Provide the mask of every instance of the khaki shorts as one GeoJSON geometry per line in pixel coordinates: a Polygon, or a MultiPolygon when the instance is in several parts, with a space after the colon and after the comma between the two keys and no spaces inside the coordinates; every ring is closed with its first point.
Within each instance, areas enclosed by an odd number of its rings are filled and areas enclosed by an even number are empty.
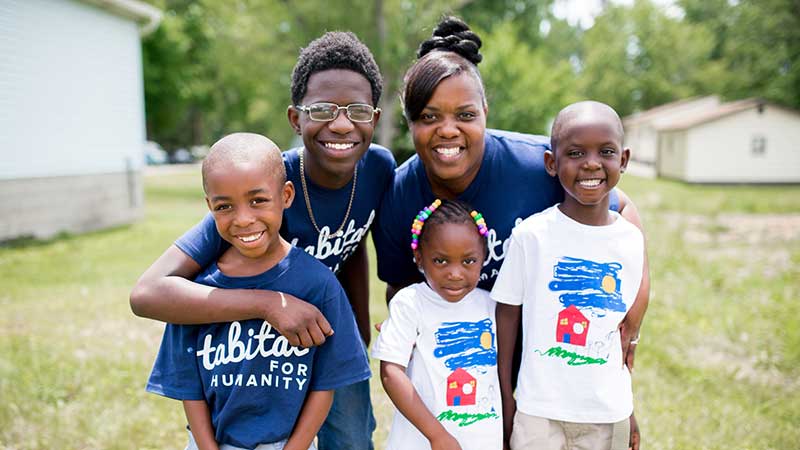
{"type": "Polygon", "coordinates": [[[609,424],[600,424],[565,422],[527,415],[517,411],[513,420],[513,429],[510,442],[510,450],[624,450],[628,449],[630,430],[629,419],[609,424]]]}

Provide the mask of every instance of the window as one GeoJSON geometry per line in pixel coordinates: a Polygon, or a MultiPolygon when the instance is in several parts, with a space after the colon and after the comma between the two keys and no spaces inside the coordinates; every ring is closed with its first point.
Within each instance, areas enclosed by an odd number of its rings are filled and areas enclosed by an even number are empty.
{"type": "Polygon", "coordinates": [[[765,155],[767,142],[766,141],[766,137],[762,135],[755,135],[751,141],[751,153],[755,156],[761,156],[765,155]]]}

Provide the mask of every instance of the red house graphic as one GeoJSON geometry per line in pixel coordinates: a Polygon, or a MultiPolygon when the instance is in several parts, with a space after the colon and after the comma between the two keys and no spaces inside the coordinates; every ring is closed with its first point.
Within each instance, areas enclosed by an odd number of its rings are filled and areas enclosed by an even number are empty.
{"type": "Polygon", "coordinates": [[[556,331],[556,341],[579,346],[585,346],[589,325],[589,320],[573,305],[571,305],[559,313],[556,331]]]}
{"type": "Polygon", "coordinates": [[[476,379],[462,368],[458,368],[450,374],[447,379],[447,385],[446,400],[448,406],[455,406],[474,405],[476,401],[476,379]]]}

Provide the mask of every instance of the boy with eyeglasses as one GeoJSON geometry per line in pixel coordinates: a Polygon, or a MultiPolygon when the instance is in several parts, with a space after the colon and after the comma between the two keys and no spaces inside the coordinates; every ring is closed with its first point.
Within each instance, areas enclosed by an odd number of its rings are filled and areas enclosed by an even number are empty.
{"type": "MultiPolygon", "coordinates": [[[[290,124],[303,141],[303,147],[289,150],[283,154],[288,180],[298,187],[298,198],[284,213],[281,235],[293,244],[319,259],[336,274],[350,300],[364,344],[370,341],[367,257],[364,239],[374,219],[383,193],[391,185],[395,163],[390,151],[370,142],[381,111],[377,107],[382,89],[380,73],[371,53],[351,32],[328,32],[302,49],[292,76],[292,103],[287,112],[290,124]]],[[[216,231],[211,215],[181,237],[140,279],[131,296],[131,307],[139,315],[176,323],[202,323],[263,317],[292,342],[308,347],[324,342],[324,334],[334,332],[322,317],[307,327],[301,326],[296,334],[285,332],[272,320],[284,317],[287,308],[307,314],[292,296],[286,295],[282,298],[268,291],[206,290],[186,280],[213,262],[227,246],[216,231]]],[[[372,434],[375,427],[367,380],[336,391],[332,408],[318,435],[320,450],[373,449],[372,434]]]]}

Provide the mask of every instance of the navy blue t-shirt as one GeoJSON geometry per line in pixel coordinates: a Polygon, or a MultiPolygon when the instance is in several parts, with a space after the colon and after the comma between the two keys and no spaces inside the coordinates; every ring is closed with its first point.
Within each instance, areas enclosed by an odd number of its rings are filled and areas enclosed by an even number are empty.
{"type": "Polygon", "coordinates": [[[306,300],[318,308],[336,331],[322,346],[310,348],[293,347],[265,320],[250,320],[202,325],[181,325],[167,324],[157,358],[147,386],[148,391],[178,400],[204,400],[208,403],[217,443],[249,448],[286,439],[292,431],[308,391],[332,390],[368,379],[370,370],[351,309],[343,290],[333,274],[323,264],[294,246],[283,260],[263,274],[247,277],[230,277],[221,273],[215,262],[195,279],[199,283],[216,287],[236,289],[268,289],[287,293],[306,300]]]}
{"type": "MultiPolygon", "coordinates": [[[[549,137],[487,129],[485,135],[485,150],[480,169],[474,180],[458,198],[470,204],[485,217],[488,228],[488,255],[483,267],[478,287],[491,290],[502,263],[513,227],[529,216],[564,200],[564,191],[558,180],[547,173],[544,166],[544,152],[550,149],[549,137]]],[[[435,199],[423,165],[418,156],[414,155],[396,170],[393,186],[384,197],[373,234],[377,254],[379,279],[391,284],[419,281],[423,278],[413,261],[410,227],[416,214],[435,199]]],[[[610,209],[618,209],[618,195],[612,191],[610,209]]]]}
{"type": "MultiPolygon", "coordinates": [[[[283,153],[288,180],[294,184],[296,192],[292,206],[285,211],[280,234],[294,245],[304,250],[321,261],[335,273],[339,272],[345,260],[355,251],[361,240],[367,233],[374,219],[384,192],[390,188],[396,164],[390,150],[373,143],[359,161],[356,185],[351,211],[342,236],[329,239],[325,239],[338,230],[344,218],[350,199],[353,181],[339,189],[331,190],[316,185],[305,175],[315,219],[321,233],[317,232],[310,220],[301,185],[298,153],[302,148],[291,149],[283,153]]],[[[201,222],[188,231],[174,243],[202,267],[206,267],[218,258],[230,245],[219,236],[212,216],[209,212],[201,222]]]]}

